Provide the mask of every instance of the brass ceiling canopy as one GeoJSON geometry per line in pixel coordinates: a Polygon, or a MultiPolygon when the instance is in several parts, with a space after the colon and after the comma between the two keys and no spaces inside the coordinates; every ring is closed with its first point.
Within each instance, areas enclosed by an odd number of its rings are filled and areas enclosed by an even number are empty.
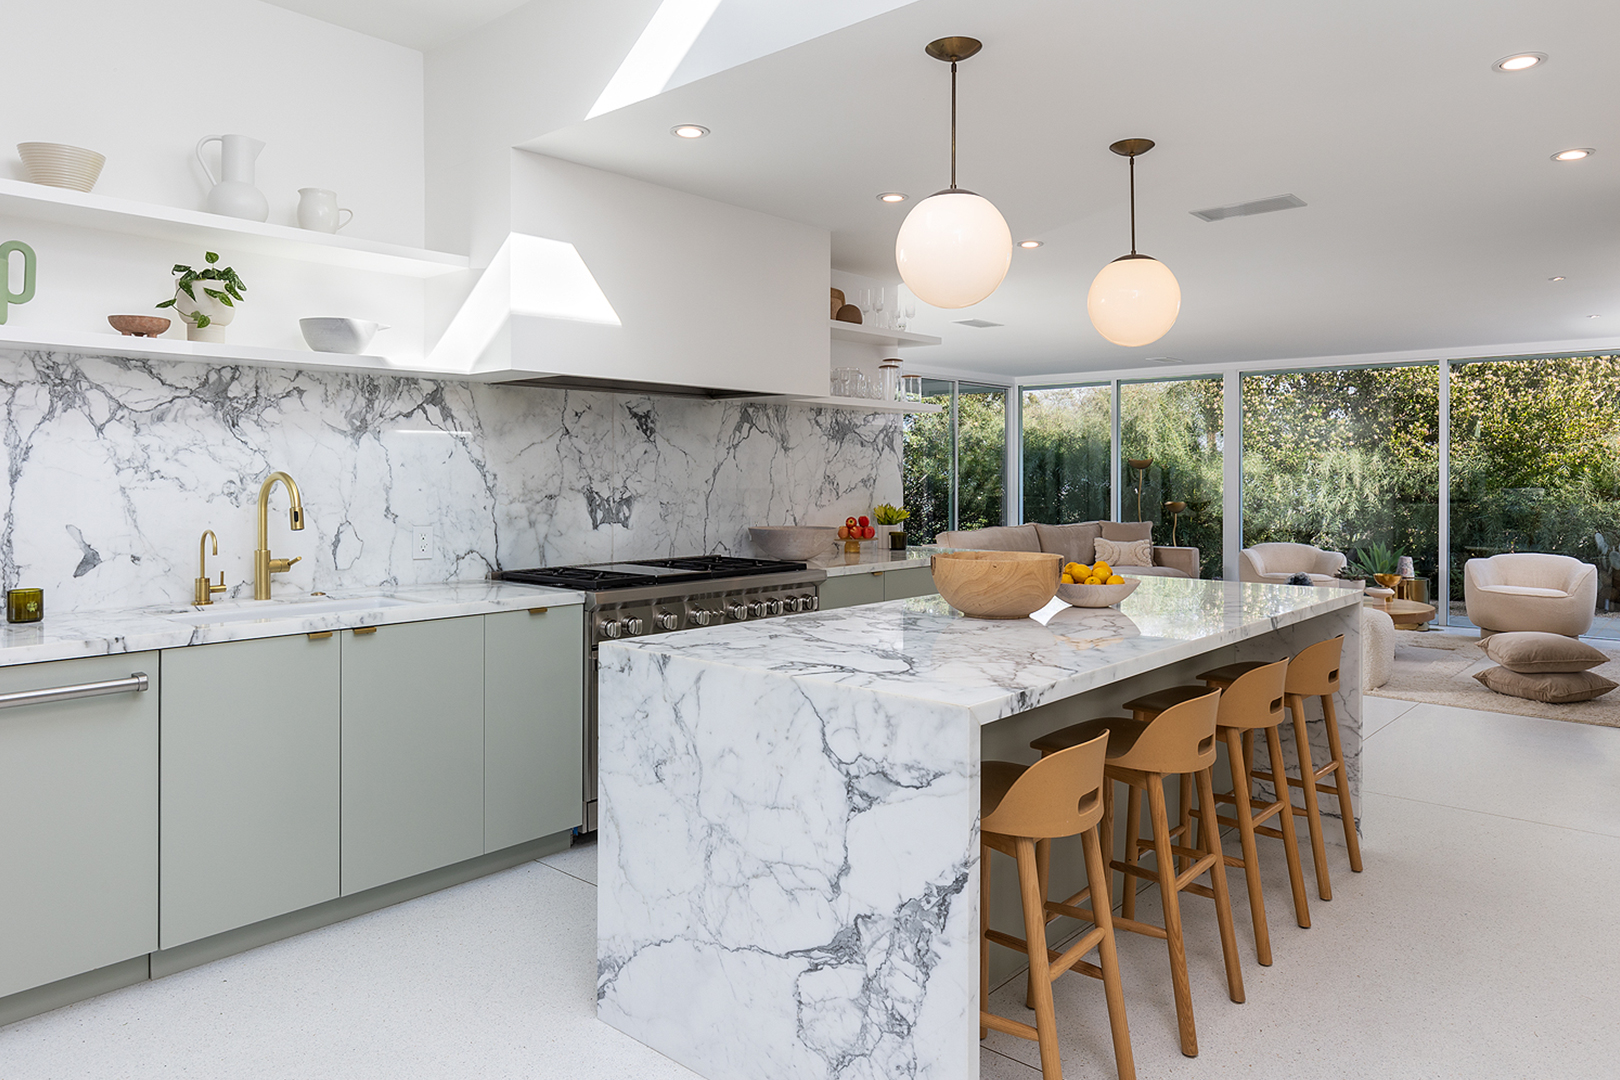
{"type": "Polygon", "coordinates": [[[1118,141],[1110,145],[1109,149],[1118,155],[1132,157],[1148,152],[1156,145],[1153,140],[1144,138],[1131,138],[1118,141]]]}
{"type": "Polygon", "coordinates": [[[961,36],[953,36],[938,39],[928,44],[924,50],[932,57],[941,61],[955,63],[972,57],[982,49],[982,42],[977,39],[961,36]]]}

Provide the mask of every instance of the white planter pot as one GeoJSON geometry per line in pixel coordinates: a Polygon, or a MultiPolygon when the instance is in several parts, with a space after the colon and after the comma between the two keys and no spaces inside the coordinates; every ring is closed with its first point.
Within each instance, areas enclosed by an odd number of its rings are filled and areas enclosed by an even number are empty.
{"type": "Polygon", "coordinates": [[[200,329],[186,319],[187,339],[193,341],[220,342],[225,340],[224,330],[232,321],[236,312],[235,308],[224,304],[204,292],[206,286],[223,292],[222,282],[193,282],[192,288],[196,295],[195,301],[182,290],[177,289],[175,310],[182,315],[201,313],[209,318],[209,325],[200,329]]]}

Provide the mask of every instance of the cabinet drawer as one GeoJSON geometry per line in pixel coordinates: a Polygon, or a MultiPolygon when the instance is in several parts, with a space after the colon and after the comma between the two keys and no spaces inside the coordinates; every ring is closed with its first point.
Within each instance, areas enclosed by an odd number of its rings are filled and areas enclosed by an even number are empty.
{"type": "Polygon", "coordinates": [[[828,578],[819,585],[820,605],[821,610],[828,610],[863,604],[880,602],[885,599],[882,573],[860,573],[828,578]]]}
{"type": "Polygon", "coordinates": [[[934,584],[931,569],[926,566],[887,571],[883,576],[885,600],[894,600],[935,594],[937,590],[934,584]]]}

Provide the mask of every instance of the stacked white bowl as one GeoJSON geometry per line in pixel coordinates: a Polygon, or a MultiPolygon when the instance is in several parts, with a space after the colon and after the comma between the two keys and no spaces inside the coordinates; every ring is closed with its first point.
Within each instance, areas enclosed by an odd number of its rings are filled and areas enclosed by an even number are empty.
{"type": "Polygon", "coordinates": [[[55,143],[26,142],[17,145],[17,149],[24,165],[27,178],[33,183],[90,192],[94,186],[105,163],[105,156],[92,150],[55,143]]]}

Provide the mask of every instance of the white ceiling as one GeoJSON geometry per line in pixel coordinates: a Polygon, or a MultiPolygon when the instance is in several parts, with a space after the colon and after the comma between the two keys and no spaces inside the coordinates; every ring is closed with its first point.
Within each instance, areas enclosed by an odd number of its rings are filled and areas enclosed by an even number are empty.
{"type": "Polygon", "coordinates": [[[886,207],[874,194],[896,188],[920,198],[947,183],[948,71],[921,51],[932,37],[963,33],[984,39],[985,52],[961,66],[960,181],[998,204],[1018,238],[1043,238],[1045,248],[1019,252],[999,293],[971,310],[921,313],[919,328],[946,336],[945,346],[916,352],[919,361],[977,371],[1027,374],[1119,369],[1165,353],[1197,364],[1560,340],[1620,341],[1620,262],[1614,227],[1620,203],[1620,114],[1613,106],[1612,74],[1620,6],[1598,0],[1368,0],[1355,4],[1301,4],[1294,0],[1187,1],[1123,4],[1089,0],[924,0],[535,140],[527,148],[832,229],[835,267],[896,282],[892,238],[910,203],[886,207]],[[1088,324],[1084,295],[1099,267],[1129,248],[1125,165],[1106,146],[1129,135],[1157,139],[1159,147],[1138,162],[1139,249],[1163,260],[1180,278],[1184,299],[1179,324],[1160,342],[1136,351],[1109,345],[1088,324]],[[1188,211],[1285,193],[1301,196],[1307,208],[1211,224],[1188,211]],[[1526,49],[1550,54],[1543,68],[1511,76],[1492,72],[1493,60],[1526,49]],[[1587,162],[1554,165],[1548,155],[1573,145],[1599,148],[1587,162]],[[674,122],[704,123],[714,134],[693,143],[667,134],[674,122]],[[1006,324],[982,331],[951,324],[967,317],[1006,324]]]}
{"type": "Polygon", "coordinates": [[[266,0],[273,5],[417,50],[425,51],[452,40],[523,5],[529,0],[266,0]]]}

